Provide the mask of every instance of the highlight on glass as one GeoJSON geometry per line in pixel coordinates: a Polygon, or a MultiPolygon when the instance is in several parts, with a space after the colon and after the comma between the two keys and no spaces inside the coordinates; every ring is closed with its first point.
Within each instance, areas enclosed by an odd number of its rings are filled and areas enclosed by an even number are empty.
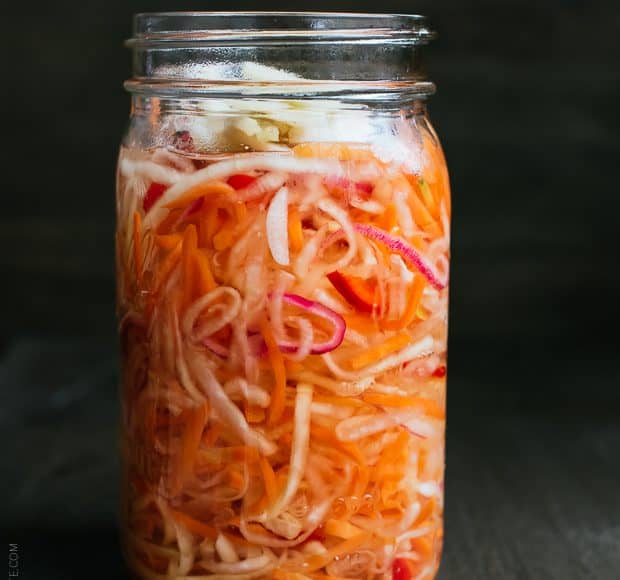
{"type": "Polygon", "coordinates": [[[137,579],[153,579],[434,579],[442,546],[450,200],[448,175],[442,149],[427,116],[425,102],[435,88],[423,75],[423,48],[433,36],[422,17],[403,15],[203,12],[137,15],[132,40],[134,74],[125,86],[132,94],[131,118],[120,151],[117,176],[117,293],[122,362],[122,534],[127,564],[137,579]]]}

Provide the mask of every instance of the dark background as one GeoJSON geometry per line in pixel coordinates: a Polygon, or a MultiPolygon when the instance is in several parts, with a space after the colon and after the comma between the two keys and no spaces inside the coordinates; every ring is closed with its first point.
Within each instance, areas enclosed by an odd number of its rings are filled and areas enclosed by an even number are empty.
{"type": "Polygon", "coordinates": [[[132,13],[165,9],[311,9],[416,12],[428,15],[440,35],[430,48],[430,75],[439,92],[429,103],[432,120],[442,139],[451,171],[454,205],[450,357],[446,550],[441,579],[615,579],[620,577],[620,462],[620,374],[617,367],[620,281],[617,240],[619,201],[620,4],[615,0],[505,0],[314,3],[75,1],[25,5],[15,17],[7,13],[1,36],[4,44],[2,209],[0,217],[0,437],[4,444],[0,528],[7,541],[19,543],[21,577],[38,579],[123,578],[114,525],[116,502],[116,370],[113,263],[113,177],[117,147],[128,115],[129,99],[121,84],[129,75],[130,54],[121,44],[130,34],[132,13]]]}

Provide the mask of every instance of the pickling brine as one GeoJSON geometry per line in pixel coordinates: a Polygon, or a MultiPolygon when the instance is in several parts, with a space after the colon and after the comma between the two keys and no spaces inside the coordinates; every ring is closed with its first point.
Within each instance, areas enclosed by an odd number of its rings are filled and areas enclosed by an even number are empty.
{"type": "MultiPolygon", "coordinates": [[[[296,580],[358,578],[431,579],[439,566],[442,536],[450,194],[444,158],[420,100],[387,112],[327,99],[262,100],[246,96],[244,105],[227,97],[200,97],[188,111],[151,96],[135,101],[131,126],[120,152],[117,185],[117,262],[122,371],[123,536],[127,561],[135,576],[142,579],[270,578],[296,580]]],[[[247,63],[242,82],[291,83],[287,71],[247,63]]]]}

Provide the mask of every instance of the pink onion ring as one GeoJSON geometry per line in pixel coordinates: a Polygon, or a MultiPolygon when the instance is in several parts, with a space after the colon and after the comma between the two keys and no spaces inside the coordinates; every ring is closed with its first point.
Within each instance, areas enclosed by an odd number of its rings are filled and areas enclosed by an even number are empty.
{"type": "Polygon", "coordinates": [[[391,250],[399,255],[407,262],[418,270],[428,281],[432,286],[438,290],[443,290],[447,285],[447,281],[440,280],[440,274],[429,264],[426,261],[419,252],[403,239],[371,225],[365,224],[354,224],[354,229],[359,233],[367,237],[383,244],[391,250]]]}
{"type": "MultiPolygon", "coordinates": [[[[323,354],[331,351],[338,347],[343,341],[346,329],[346,324],[341,315],[320,303],[312,301],[295,294],[283,294],[282,300],[287,303],[298,307],[307,312],[328,320],[335,329],[331,337],[325,341],[313,344],[311,350],[311,354],[323,354]]],[[[279,348],[284,352],[296,352],[299,347],[296,341],[288,340],[280,340],[278,343],[279,348]]]]}

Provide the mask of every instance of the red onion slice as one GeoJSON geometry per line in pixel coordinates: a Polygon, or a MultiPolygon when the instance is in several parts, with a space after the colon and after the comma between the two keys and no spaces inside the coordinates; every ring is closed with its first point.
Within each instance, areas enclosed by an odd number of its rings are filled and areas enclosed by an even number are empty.
{"type": "MultiPolygon", "coordinates": [[[[309,300],[301,296],[294,294],[284,294],[281,299],[287,303],[298,307],[307,312],[328,320],[332,324],[334,331],[331,337],[324,341],[314,343],[311,350],[311,354],[323,354],[331,351],[338,347],[342,342],[344,338],[346,328],[346,324],[341,315],[320,303],[309,300]]],[[[285,352],[296,352],[299,346],[297,341],[287,340],[282,340],[278,342],[279,348],[285,352]]]]}
{"type": "Polygon", "coordinates": [[[382,243],[394,252],[398,254],[407,262],[418,270],[428,281],[432,286],[438,290],[444,289],[447,285],[447,280],[440,279],[440,275],[422,256],[416,249],[400,237],[387,233],[387,232],[369,224],[354,224],[354,229],[359,233],[366,237],[382,243]]]}

